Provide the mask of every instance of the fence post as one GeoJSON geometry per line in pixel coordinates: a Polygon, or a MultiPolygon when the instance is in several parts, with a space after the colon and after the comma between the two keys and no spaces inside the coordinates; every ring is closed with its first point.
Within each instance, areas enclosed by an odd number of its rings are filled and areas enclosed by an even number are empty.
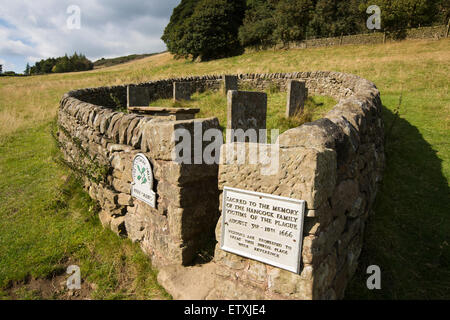
{"type": "Polygon", "coordinates": [[[386,42],[386,31],[384,31],[383,34],[383,44],[387,43],[386,42]]]}
{"type": "Polygon", "coordinates": [[[447,38],[449,34],[450,22],[450,17],[447,24],[446,35],[445,37],[447,38]]]}

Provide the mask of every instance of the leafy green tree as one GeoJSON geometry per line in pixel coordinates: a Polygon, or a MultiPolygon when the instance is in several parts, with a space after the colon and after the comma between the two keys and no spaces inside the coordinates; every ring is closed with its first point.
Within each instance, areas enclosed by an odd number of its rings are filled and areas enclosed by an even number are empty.
{"type": "Polygon", "coordinates": [[[367,18],[365,13],[366,7],[362,13],[359,8],[361,1],[357,0],[340,1],[338,0],[318,0],[316,2],[314,11],[310,18],[308,32],[308,36],[321,37],[328,37],[339,36],[342,34],[350,34],[364,32],[365,22],[367,18]]]}
{"type": "Polygon", "coordinates": [[[65,56],[57,58],[51,58],[37,62],[36,62],[34,66],[30,68],[30,74],[36,74],[57,73],[68,72],[81,71],[85,71],[93,69],[93,63],[89,60],[82,54],[75,53],[70,57],[66,54],[65,56]]]}
{"type": "Polygon", "coordinates": [[[275,42],[273,38],[273,31],[276,27],[276,23],[273,16],[278,0],[249,0],[247,3],[247,8],[243,22],[243,23],[239,30],[239,39],[241,44],[245,47],[266,47],[274,44],[275,42]]]}
{"type": "Polygon", "coordinates": [[[28,62],[26,65],[25,71],[24,69],[24,74],[26,75],[30,75],[30,72],[31,68],[28,62]]]}
{"type": "Polygon", "coordinates": [[[439,5],[440,1],[436,0],[398,0],[394,1],[390,0],[372,0],[368,1],[366,0],[360,7],[361,10],[365,10],[369,5],[376,5],[380,7],[381,11],[381,26],[384,31],[393,32],[407,28],[411,28],[416,27],[430,25],[437,20],[439,9],[439,5]]]}
{"type": "Polygon", "coordinates": [[[450,15],[450,1],[446,0],[438,0],[436,5],[437,9],[436,21],[435,22],[442,24],[447,24],[449,23],[450,15]]]}
{"type": "Polygon", "coordinates": [[[194,12],[195,7],[198,1],[196,0],[182,0],[180,4],[176,7],[174,9],[169,22],[164,31],[162,38],[161,38],[165,43],[169,51],[177,56],[184,56],[188,55],[187,51],[180,44],[180,40],[183,39],[186,33],[185,26],[187,20],[191,17],[194,12]]]}
{"type": "Polygon", "coordinates": [[[238,30],[242,22],[245,10],[245,5],[244,0],[200,0],[193,9],[192,13],[189,17],[190,7],[187,1],[183,4],[186,6],[183,11],[177,12],[177,17],[184,16],[184,22],[176,21],[171,19],[173,30],[166,28],[165,33],[162,38],[165,41],[169,51],[178,56],[185,57],[199,58],[205,60],[220,58],[240,53],[242,49],[238,40],[238,30]]]}
{"type": "Polygon", "coordinates": [[[287,44],[292,41],[299,41],[307,38],[336,36],[368,32],[366,22],[369,17],[365,10],[371,5],[378,5],[381,10],[381,29],[399,38],[402,34],[399,30],[407,28],[430,25],[436,23],[447,23],[449,18],[450,0],[291,0],[247,0],[245,4],[245,13],[241,16],[240,11],[244,6],[243,0],[238,1],[216,0],[182,0],[180,4],[174,11],[162,38],[165,42],[170,52],[182,57],[201,57],[205,59],[214,58],[230,55],[238,46],[235,41],[236,26],[238,26],[238,37],[240,46],[262,48],[279,43],[287,44]]]}
{"type": "Polygon", "coordinates": [[[276,27],[274,31],[274,37],[285,45],[292,41],[297,41],[305,39],[306,37],[309,21],[314,11],[314,4],[312,0],[280,0],[275,8],[274,17],[276,27]]]}

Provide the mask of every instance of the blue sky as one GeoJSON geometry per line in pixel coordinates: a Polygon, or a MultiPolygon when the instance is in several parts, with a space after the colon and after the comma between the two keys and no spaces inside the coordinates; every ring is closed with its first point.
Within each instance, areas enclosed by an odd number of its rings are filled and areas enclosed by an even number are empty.
{"type": "Polygon", "coordinates": [[[21,73],[24,71],[27,61],[31,66],[37,61],[51,57],[57,57],[66,54],[71,54],[75,51],[83,53],[93,61],[103,57],[114,57],[137,53],[149,53],[162,51],[166,49],[164,44],[160,39],[162,33],[170,18],[173,8],[179,4],[181,0],[70,0],[41,0],[37,1],[13,0],[0,0],[0,62],[3,66],[3,71],[10,70],[21,73]],[[71,5],[77,6],[80,10],[80,29],[70,28],[70,21],[74,21],[74,11],[67,12],[71,5]]]}

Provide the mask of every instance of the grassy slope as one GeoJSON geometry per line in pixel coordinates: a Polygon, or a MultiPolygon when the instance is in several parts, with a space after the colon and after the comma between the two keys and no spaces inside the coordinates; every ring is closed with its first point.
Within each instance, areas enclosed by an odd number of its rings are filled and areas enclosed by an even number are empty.
{"type": "MultiPolygon", "coordinates": [[[[86,282],[81,286],[91,292],[90,297],[101,299],[152,298],[168,297],[155,281],[156,275],[147,258],[139,248],[128,240],[124,240],[102,227],[96,213],[96,206],[76,181],[68,174],[66,169],[54,162],[58,151],[50,133],[52,126],[48,124],[41,124],[7,138],[0,146],[0,197],[1,209],[0,238],[0,297],[9,295],[1,290],[11,286],[16,286],[14,282],[29,278],[50,278],[64,273],[68,265],[73,264],[80,266],[82,278],[86,282]]],[[[22,290],[18,293],[13,291],[20,298],[27,298],[30,293],[22,290]]],[[[62,291],[48,298],[62,298],[67,293],[62,291]]],[[[32,293],[31,297],[40,298],[39,293],[32,293]]]]}
{"type": "MultiPolygon", "coordinates": [[[[347,292],[347,298],[450,298],[450,238],[449,200],[450,156],[449,140],[450,104],[448,79],[450,60],[450,40],[439,41],[413,41],[371,46],[349,46],[300,50],[258,52],[200,64],[182,60],[173,60],[169,54],[162,54],[121,65],[88,72],[21,78],[0,78],[0,85],[0,174],[0,216],[1,220],[0,247],[0,276],[2,280],[19,279],[27,273],[42,275],[49,272],[67,258],[88,264],[91,260],[99,265],[112,268],[123,260],[142,279],[149,267],[145,265],[139,270],[132,257],[139,254],[136,247],[123,240],[119,240],[89,219],[85,223],[82,217],[86,214],[80,199],[82,193],[76,192],[61,217],[54,208],[43,204],[53,202],[55,187],[60,185],[64,171],[51,164],[52,153],[51,142],[47,129],[49,121],[55,116],[59,99],[66,91],[77,88],[145,81],[173,76],[228,73],[330,70],[354,73],[375,82],[382,94],[386,127],[390,125],[399,96],[403,92],[400,115],[389,137],[386,148],[388,160],[383,186],[378,198],[375,212],[366,231],[366,243],[360,267],[347,292]],[[382,268],[382,291],[370,291],[365,288],[365,268],[372,263],[382,268]],[[108,252],[116,253],[122,251],[124,257],[109,257],[108,252]],[[84,243],[84,247],[76,248],[78,243],[84,243]],[[96,237],[92,233],[103,235],[96,237]]],[[[162,294],[152,285],[151,278],[144,284],[138,285],[144,298],[162,294]]],[[[115,281],[105,281],[105,290],[99,297],[111,297],[121,290],[115,281]]],[[[95,278],[97,267],[84,272],[86,276],[95,278]]]]}
{"type": "Polygon", "coordinates": [[[126,56],[119,57],[113,58],[103,58],[94,62],[94,67],[95,69],[114,66],[120,64],[144,58],[154,55],[158,53],[153,53],[149,54],[134,54],[126,56]]]}

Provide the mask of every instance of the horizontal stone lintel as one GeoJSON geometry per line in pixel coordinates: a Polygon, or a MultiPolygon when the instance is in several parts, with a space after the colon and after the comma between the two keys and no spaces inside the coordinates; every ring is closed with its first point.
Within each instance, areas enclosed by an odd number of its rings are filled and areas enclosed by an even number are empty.
{"type": "Polygon", "coordinates": [[[159,113],[180,114],[181,113],[193,114],[197,114],[201,110],[198,108],[176,108],[158,107],[154,107],[134,106],[130,106],[127,110],[134,112],[138,112],[146,114],[153,114],[157,115],[159,113]]]}

